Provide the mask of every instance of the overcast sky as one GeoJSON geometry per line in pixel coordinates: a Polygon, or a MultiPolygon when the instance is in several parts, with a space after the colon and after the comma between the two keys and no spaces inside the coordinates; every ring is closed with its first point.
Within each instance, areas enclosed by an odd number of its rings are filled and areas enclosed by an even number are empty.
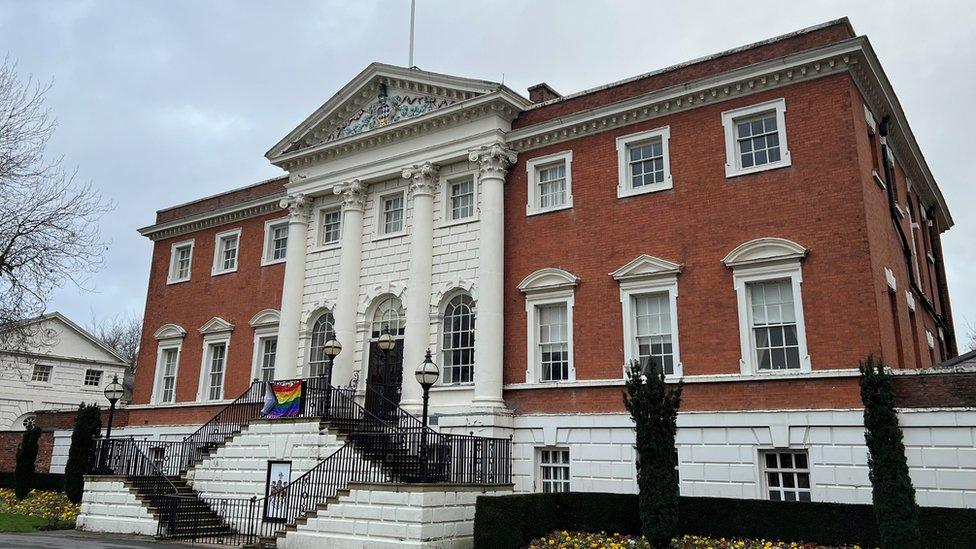
{"type": "MultiPolygon", "coordinates": [[[[20,73],[55,83],[48,99],[60,125],[49,149],[118,205],[104,220],[101,231],[111,244],[103,269],[90,281],[91,293],[67,286],[56,293],[50,306],[85,324],[91,317],[143,312],[151,245],[135,229],[152,223],[157,209],[278,175],[262,154],[373,60],[406,66],[409,0],[356,1],[0,1],[0,50],[19,62],[20,73]]],[[[976,107],[969,99],[976,84],[976,54],[973,49],[976,9],[930,0],[922,8],[910,2],[701,2],[500,1],[418,0],[415,64],[426,70],[499,81],[524,94],[526,87],[544,80],[562,93],[570,93],[848,15],[858,33],[869,36],[902,103],[924,153],[944,193],[957,225],[943,237],[957,332],[962,343],[968,324],[976,324],[976,225],[971,214],[976,207],[976,194],[966,162],[971,160],[976,107]]]]}

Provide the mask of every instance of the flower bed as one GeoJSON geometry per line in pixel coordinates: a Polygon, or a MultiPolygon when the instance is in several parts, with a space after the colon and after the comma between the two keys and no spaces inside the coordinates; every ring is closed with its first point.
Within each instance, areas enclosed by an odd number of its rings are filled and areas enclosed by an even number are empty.
{"type": "Polygon", "coordinates": [[[13,490],[9,489],[0,489],[0,512],[29,516],[46,519],[50,524],[59,523],[70,523],[72,528],[80,509],[80,505],[71,503],[64,492],[41,491],[33,490],[24,500],[17,500],[13,490]]]}
{"type": "MultiPolygon", "coordinates": [[[[633,536],[614,534],[560,531],[552,533],[545,537],[530,541],[529,549],[650,549],[650,544],[644,539],[633,536]]],[[[773,541],[761,539],[729,538],[713,538],[689,535],[672,540],[672,549],[826,549],[826,547],[811,543],[773,541]]],[[[861,549],[857,545],[840,547],[832,549],[861,549]]]]}

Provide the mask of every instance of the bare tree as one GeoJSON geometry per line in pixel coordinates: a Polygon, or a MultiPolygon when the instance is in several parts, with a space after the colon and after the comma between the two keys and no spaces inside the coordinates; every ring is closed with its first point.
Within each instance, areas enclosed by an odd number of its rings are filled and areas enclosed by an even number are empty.
{"type": "Polygon", "coordinates": [[[119,314],[112,317],[105,318],[99,321],[93,315],[88,327],[88,331],[123,357],[131,368],[135,367],[140,342],[142,326],[142,317],[130,314],[119,314]]]}
{"type": "Polygon", "coordinates": [[[98,237],[97,220],[111,208],[91,186],[76,184],[74,174],[64,171],[61,158],[48,159],[45,149],[57,125],[45,103],[45,96],[51,85],[42,85],[29,76],[24,81],[16,75],[16,64],[5,58],[0,66],[0,348],[18,349],[35,336],[17,327],[26,326],[23,322],[44,313],[50,292],[68,282],[82,288],[86,277],[100,265],[106,246],[98,237]]]}
{"type": "Polygon", "coordinates": [[[966,330],[965,343],[966,347],[966,351],[976,351],[976,324],[967,321],[966,330]]]}

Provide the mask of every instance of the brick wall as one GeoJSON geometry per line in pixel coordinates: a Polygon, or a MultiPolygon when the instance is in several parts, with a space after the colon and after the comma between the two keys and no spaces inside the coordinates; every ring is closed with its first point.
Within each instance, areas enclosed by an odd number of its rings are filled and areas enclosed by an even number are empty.
{"type": "Polygon", "coordinates": [[[282,212],[264,215],[154,242],[142,337],[132,400],[137,404],[148,403],[152,394],[158,348],[153,334],[164,324],[173,323],[183,327],[187,333],[180,351],[176,398],[179,403],[196,399],[203,352],[203,338],[198,329],[216,315],[235,325],[228,349],[224,394],[228,398],[234,398],[249,386],[251,378],[254,329],[248,324],[254,314],[266,308],[279,309],[284,263],[261,266],[266,221],[285,217],[282,212]],[[241,228],[237,272],[211,276],[216,233],[241,228]],[[192,238],[194,242],[191,278],[188,282],[166,284],[172,244],[192,238]]]}
{"type": "Polygon", "coordinates": [[[284,186],[287,181],[287,177],[281,177],[230,191],[221,194],[182,205],[163,209],[157,212],[156,223],[163,223],[176,220],[185,217],[213,211],[218,209],[284,193],[284,186]]]}
{"type": "MultiPolygon", "coordinates": [[[[803,296],[808,344],[813,370],[856,367],[858,360],[881,347],[875,300],[869,289],[872,281],[864,267],[869,257],[854,137],[848,75],[836,75],[664,117],[522,154],[510,173],[506,193],[506,281],[517,281],[541,267],[560,267],[581,278],[575,297],[574,355],[577,379],[619,379],[623,360],[622,324],[618,284],[607,274],[644,253],[684,265],[679,277],[678,320],[684,375],[739,373],[740,350],[736,301],[731,272],[720,260],[733,248],[756,237],[775,236],[790,239],[810,249],[803,263],[803,296]],[[784,97],[792,167],[727,179],[724,172],[725,147],[721,116],[722,111],[784,97]],[[616,198],[617,166],[615,137],[666,125],[670,126],[670,158],[674,189],[622,199],[616,198]],[[526,218],[527,179],[525,163],[532,158],[572,149],[574,208],[526,218]]],[[[511,282],[506,285],[505,383],[524,382],[526,350],[524,297],[511,282]]],[[[812,406],[825,395],[813,392],[797,394],[792,402],[799,407],[812,406]]]]}
{"type": "Polygon", "coordinates": [[[788,39],[731,52],[723,56],[690,62],[677,68],[608,87],[583,95],[525,111],[513,123],[514,130],[537,124],[673,86],[678,86],[738,68],[829,45],[855,36],[853,29],[846,19],[829,26],[804,33],[798,33],[788,39]]]}

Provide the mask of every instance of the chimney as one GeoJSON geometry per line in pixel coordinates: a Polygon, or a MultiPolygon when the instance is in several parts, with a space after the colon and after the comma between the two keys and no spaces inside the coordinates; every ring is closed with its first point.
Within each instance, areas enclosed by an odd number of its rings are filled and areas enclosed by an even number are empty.
{"type": "Polygon", "coordinates": [[[534,103],[539,103],[554,99],[561,97],[562,96],[546,83],[544,82],[529,87],[528,89],[530,101],[534,103]]]}

